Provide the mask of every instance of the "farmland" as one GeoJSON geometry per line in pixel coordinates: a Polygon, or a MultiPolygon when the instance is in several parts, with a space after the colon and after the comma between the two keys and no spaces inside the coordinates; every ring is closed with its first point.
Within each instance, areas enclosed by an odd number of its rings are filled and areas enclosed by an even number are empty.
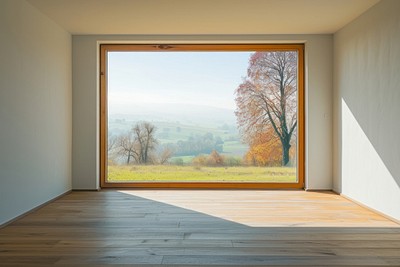
{"type": "MultiPolygon", "coordinates": [[[[154,136],[157,140],[157,144],[155,148],[155,153],[158,153],[167,147],[174,152],[169,162],[173,164],[178,163],[188,164],[196,156],[200,154],[208,154],[213,150],[217,150],[221,155],[242,158],[248,149],[248,145],[244,144],[240,141],[239,133],[237,128],[233,111],[203,107],[190,106],[190,117],[184,116],[182,112],[175,111],[170,106],[166,106],[167,111],[162,114],[147,113],[140,116],[129,114],[125,114],[111,115],[108,123],[108,135],[116,137],[125,134],[130,131],[135,124],[142,120],[146,120],[152,123],[156,129],[154,136]],[[198,111],[193,114],[193,109],[195,112],[197,107],[198,111]]],[[[113,161],[123,163],[125,158],[114,158],[113,161]]]]}

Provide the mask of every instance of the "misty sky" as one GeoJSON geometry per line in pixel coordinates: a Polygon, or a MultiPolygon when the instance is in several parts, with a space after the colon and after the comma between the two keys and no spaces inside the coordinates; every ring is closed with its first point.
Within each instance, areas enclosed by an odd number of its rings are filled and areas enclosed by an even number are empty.
{"type": "Polygon", "coordinates": [[[110,113],[123,113],[127,106],[148,104],[153,106],[156,112],[157,103],[167,103],[205,105],[235,110],[234,91],[242,81],[242,77],[246,76],[250,52],[110,52],[108,60],[108,91],[110,113]]]}

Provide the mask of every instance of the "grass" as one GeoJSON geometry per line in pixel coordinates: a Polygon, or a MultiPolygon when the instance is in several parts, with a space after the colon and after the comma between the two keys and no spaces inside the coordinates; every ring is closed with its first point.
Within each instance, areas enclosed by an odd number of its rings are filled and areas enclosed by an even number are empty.
{"type": "Polygon", "coordinates": [[[129,166],[108,166],[108,181],[111,182],[296,182],[296,168],[284,167],[202,167],[186,166],[164,165],[133,165],[129,166]]]}

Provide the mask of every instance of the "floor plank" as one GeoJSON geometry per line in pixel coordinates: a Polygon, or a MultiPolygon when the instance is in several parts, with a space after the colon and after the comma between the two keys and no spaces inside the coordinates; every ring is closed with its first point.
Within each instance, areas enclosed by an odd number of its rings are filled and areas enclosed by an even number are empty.
{"type": "Polygon", "coordinates": [[[176,265],[195,266],[207,265],[220,266],[303,266],[307,265],[330,266],[398,266],[400,262],[400,225],[355,204],[331,192],[222,190],[190,190],[186,191],[172,190],[105,190],[100,192],[73,192],[14,222],[0,230],[0,266],[107,266],[111,265],[128,266],[172,266],[176,265]]]}

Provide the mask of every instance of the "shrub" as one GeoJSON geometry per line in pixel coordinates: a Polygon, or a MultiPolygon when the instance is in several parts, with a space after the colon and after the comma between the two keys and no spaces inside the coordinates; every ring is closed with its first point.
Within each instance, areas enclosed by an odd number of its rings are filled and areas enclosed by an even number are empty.
{"type": "Polygon", "coordinates": [[[225,157],[224,161],[224,165],[227,166],[233,167],[234,166],[241,166],[242,164],[242,159],[238,157],[228,156],[230,157],[225,157]]]}
{"type": "Polygon", "coordinates": [[[198,166],[206,166],[207,158],[205,155],[199,155],[193,158],[191,163],[193,164],[191,165],[198,166]]]}
{"type": "Polygon", "coordinates": [[[171,162],[175,165],[182,166],[184,165],[184,162],[182,158],[176,158],[171,162]]]}
{"type": "Polygon", "coordinates": [[[206,160],[208,166],[223,166],[224,164],[224,157],[219,154],[216,150],[213,150],[207,158],[207,162],[206,160]]]}

